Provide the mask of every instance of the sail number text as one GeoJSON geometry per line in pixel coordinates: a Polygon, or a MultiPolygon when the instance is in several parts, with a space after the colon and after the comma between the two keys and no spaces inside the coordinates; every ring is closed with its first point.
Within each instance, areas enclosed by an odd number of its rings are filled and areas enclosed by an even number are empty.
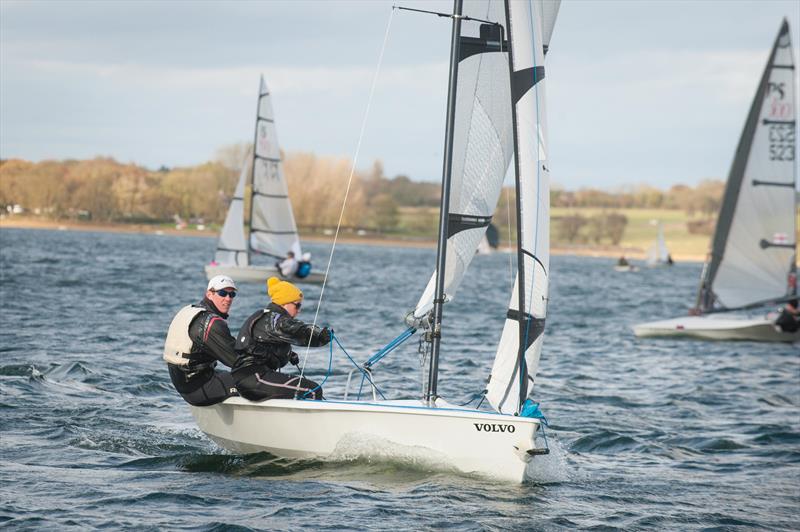
{"type": "Polygon", "coordinates": [[[795,158],[795,138],[794,123],[790,124],[771,124],[769,127],[769,152],[770,160],[777,161],[793,161],[795,158]]]}

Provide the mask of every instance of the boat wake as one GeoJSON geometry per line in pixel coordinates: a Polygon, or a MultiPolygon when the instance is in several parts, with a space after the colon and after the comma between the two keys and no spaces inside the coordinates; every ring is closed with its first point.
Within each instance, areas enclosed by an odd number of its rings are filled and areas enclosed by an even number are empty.
{"type": "Polygon", "coordinates": [[[549,484],[566,482],[571,479],[570,468],[567,458],[567,453],[558,440],[552,435],[548,437],[550,453],[546,455],[535,456],[528,465],[525,472],[525,482],[529,484],[549,484]]]}

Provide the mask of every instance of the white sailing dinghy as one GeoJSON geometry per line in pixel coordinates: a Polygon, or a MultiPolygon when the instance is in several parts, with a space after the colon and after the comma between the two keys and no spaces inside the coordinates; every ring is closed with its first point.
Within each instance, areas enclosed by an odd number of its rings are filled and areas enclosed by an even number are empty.
{"type": "Polygon", "coordinates": [[[646,251],[646,266],[651,267],[666,266],[672,264],[671,258],[664,238],[663,227],[660,221],[657,221],[657,237],[655,243],[646,251]]]}
{"type": "Polygon", "coordinates": [[[691,316],[636,325],[633,330],[637,336],[688,336],[713,340],[800,341],[800,333],[783,332],[775,326],[773,314],[744,315],[740,312],[779,304],[796,296],[797,206],[795,155],[796,94],[793,60],[788,23],[784,20],[774,44],[744,127],[728,179],[709,257],[703,269],[696,307],[691,316]]]}
{"type": "MultiPolygon", "coordinates": [[[[255,132],[255,150],[251,149],[248,153],[218,241],[214,261],[204,267],[208,279],[221,274],[231,277],[238,282],[263,282],[270,276],[283,277],[274,264],[292,251],[297,260],[301,260],[302,252],[282,165],[270,95],[263,76],[260,81],[255,132]],[[268,265],[252,264],[253,255],[264,255],[273,263],[268,265]],[[249,194],[249,216],[245,217],[245,193],[249,194]]],[[[303,278],[289,277],[292,282],[321,283],[324,277],[322,273],[312,272],[303,278]]]]}
{"type": "Polygon", "coordinates": [[[454,14],[438,14],[452,18],[451,58],[439,241],[436,268],[415,309],[405,319],[411,326],[402,336],[410,336],[418,328],[423,329],[428,350],[427,377],[422,398],[406,400],[378,400],[373,386],[373,400],[325,400],[319,401],[278,399],[255,403],[238,397],[210,407],[191,407],[200,429],[225,449],[242,453],[265,451],[282,457],[330,457],[353,440],[374,442],[379,456],[402,457],[421,455],[443,467],[521,482],[533,456],[549,452],[536,444],[544,420],[530,397],[541,351],[548,293],[549,257],[549,175],[546,147],[544,52],[557,14],[558,2],[524,1],[479,1],[464,6],[462,0],[455,0],[454,14]],[[485,397],[494,410],[454,406],[438,395],[437,386],[440,336],[443,304],[452,298],[489,223],[513,154],[515,162],[518,224],[517,275],[485,397]]]}

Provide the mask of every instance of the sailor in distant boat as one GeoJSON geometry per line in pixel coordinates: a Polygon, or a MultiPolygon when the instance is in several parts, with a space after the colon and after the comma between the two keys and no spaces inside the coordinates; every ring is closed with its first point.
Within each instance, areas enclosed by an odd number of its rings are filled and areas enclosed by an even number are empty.
{"type": "Polygon", "coordinates": [[[625,257],[624,255],[620,257],[617,262],[617,266],[628,266],[630,265],[628,261],[625,257]]]}
{"type": "Polygon", "coordinates": [[[249,400],[261,400],[273,398],[292,398],[296,396],[313,399],[322,399],[322,389],[318,384],[308,379],[283,373],[278,371],[289,363],[295,365],[299,364],[299,356],[291,350],[293,345],[317,347],[330,343],[331,335],[329,329],[312,326],[296,318],[302,306],[303,293],[292,283],[271,276],[267,283],[271,302],[267,308],[257,311],[245,321],[236,340],[237,360],[233,368],[232,374],[241,395],[249,400]]]}
{"type": "Polygon", "coordinates": [[[781,311],[775,323],[783,332],[792,333],[797,332],[800,328],[800,308],[798,299],[794,299],[789,301],[781,311]]]}
{"type": "Polygon", "coordinates": [[[311,264],[311,253],[305,252],[301,257],[301,259],[298,263],[297,269],[295,273],[295,276],[300,279],[306,278],[311,272],[312,265],[311,264]]]}
{"type": "Polygon", "coordinates": [[[167,362],[171,380],[176,389],[188,403],[197,406],[209,406],[223,401],[229,397],[238,395],[230,373],[215,370],[218,361],[229,367],[233,366],[237,358],[234,348],[235,340],[231,335],[226,320],[236,292],[236,286],[232,279],[223,275],[217,275],[209,281],[204,299],[196,305],[188,305],[180,310],[171,322],[164,348],[163,358],[167,362]]]}
{"type": "Polygon", "coordinates": [[[286,258],[281,261],[276,262],[276,267],[280,273],[284,278],[289,278],[295,275],[298,269],[298,262],[293,251],[289,251],[286,258]]]}

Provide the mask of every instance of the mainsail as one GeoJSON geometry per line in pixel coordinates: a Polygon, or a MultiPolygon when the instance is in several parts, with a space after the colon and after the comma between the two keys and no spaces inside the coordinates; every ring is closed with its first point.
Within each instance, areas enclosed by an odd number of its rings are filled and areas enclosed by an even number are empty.
{"type": "MultiPolygon", "coordinates": [[[[465,21],[461,24],[459,61],[458,67],[450,194],[444,289],[447,298],[452,298],[458,288],[495,211],[505,175],[513,153],[507,42],[502,35],[505,22],[504,2],[499,1],[481,1],[464,4],[463,16],[490,22],[465,21]]],[[[419,318],[427,314],[433,306],[436,276],[435,270],[414,311],[414,316],[419,318]]]]}
{"type": "Polygon", "coordinates": [[[704,269],[697,307],[702,311],[733,309],[781,298],[797,290],[786,281],[796,270],[796,137],[795,70],[788,23],[784,19],[772,49],[745,124],[729,175],[715,232],[710,258],[704,269]]]}
{"type": "MultiPolygon", "coordinates": [[[[486,394],[487,400],[500,413],[518,413],[530,391],[537,371],[542,345],[548,295],[549,249],[549,172],[546,145],[545,81],[542,20],[543,2],[508,2],[507,24],[511,45],[512,88],[518,212],[518,272],[486,394]]],[[[556,8],[549,23],[551,34],[556,8]]]]}
{"type": "Polygon", "coordinates": [[[249,265],[249,257],[244,228],[244,196],[245,186],[251,173],[252,161],[252,149],[249,149],[246,155],[237,185],[227,213],[226,218],[218,242],[214,259],[218,264],[228,265],[245,266],[249,265]]]}
{"type": "Polygon", "coordinates": [[[255,138],[255,150],[252,169],[250,232],[250,245],[253,251],[277,257],[284,257],[288,251],[293,251],[298,258],[302,255],[299,238],[284,176],[270,96],[267,86],[262,76],[260,83],[255,138]]]}

